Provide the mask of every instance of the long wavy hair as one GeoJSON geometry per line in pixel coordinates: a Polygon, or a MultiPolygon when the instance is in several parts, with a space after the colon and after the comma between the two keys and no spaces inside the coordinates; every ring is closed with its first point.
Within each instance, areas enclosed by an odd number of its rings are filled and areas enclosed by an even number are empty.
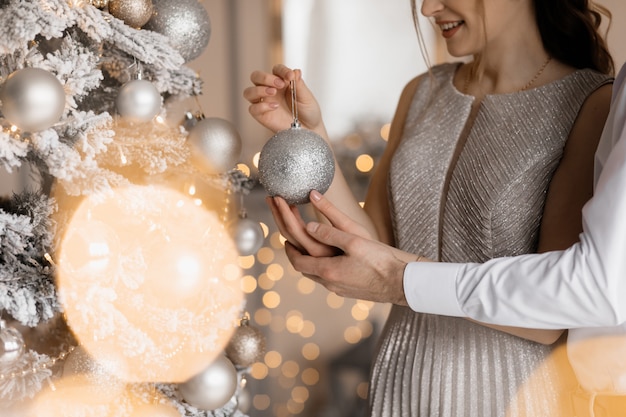
{"type": "MultiPolygon", "coordinates": [[[[614,75],[614,63],[607,46],[605,38],[600,32],[603,16],[608,21],[606,33],[610,27],[611,14],[608,9],[589,0],[533,0],[536,20],[544,47],[551,56],[560,61],[577,69],[588,68],[610,75],[614,75]]],[[[422,52],[425,56],[424,38],[419,28],[418,17],[419,11],[415,0],[411,0],[411,6],[413,18],[422,52]]],[[[427,64],[429,58],[425,57],[427,64]]]]}

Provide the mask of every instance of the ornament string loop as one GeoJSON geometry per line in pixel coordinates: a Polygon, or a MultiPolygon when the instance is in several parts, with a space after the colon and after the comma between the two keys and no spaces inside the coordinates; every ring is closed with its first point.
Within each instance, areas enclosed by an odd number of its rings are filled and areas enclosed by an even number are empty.
{"type": "Polygon", "coordinates": [[[291,80],[290,82],[291,98],[291,102],[293,122],[291,126],[293,128],[298,128],[300,127],[300,123],[298,119],[297,102],[297,96],[296,91],[295,80],[291,80]]]}

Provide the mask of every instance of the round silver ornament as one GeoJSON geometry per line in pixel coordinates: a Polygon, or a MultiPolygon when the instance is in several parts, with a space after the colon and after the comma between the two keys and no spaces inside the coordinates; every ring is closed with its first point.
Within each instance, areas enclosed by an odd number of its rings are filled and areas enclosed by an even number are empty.
{"type": "Polygon", "coordinates": [[[23,336],[17,329],[10,327],[6,327],[5,322],[0,319],[0,367],[11,364],[21,357],[25,348],[23,336]]]}
{"type": "Polygon", "coordinates": [[[108,0],[108,9],[110,14],[119,19],[129,26],[136,28],[140,28],[148,22],[152,16],[153,12],[153,7],[152,0],[108,0]]]}
{"type": "Polygon", "coordinates": [[[234,240],[239,253],[242,256],[254,255],[262,246],[265,238],[263,230],[259,222],[245,217],[238,219],[234,227],[234,240]]]}
{"type": "Polygon", "coordinates": [[[246,387],[240,389],[237,395],[237,408],[241,413],[247,414],[250,409],[252,404],[252,400],[250,392],[246,387]]]}
{"type": "Polygon", "coordinates": [[[2,104],[2,113],[7,120],[24,131],[31,132],[41,131],[50,127],[59,121],[64,111],[66,99],[65,92],[61,83],[51,72],[38,68],[24,68],[11,73],[0,90],[0,100],[2,104]]]}
{"type": "Polygon", "coordinates": [[[179,384],[178,389],[184,400],[189,404],[197,408],[204,410],[214,410],[222,407],[232,398],[236,391],[238,382],[238,377],[237,372],[232,362],[222,355],[219,355],[207,368],[184,383],[179,384]]]}
{"type": "Polygon", "coordinates": [[[317,134],[309,130],[295,126],[279,132],[264,145],[261,151],[258,165],[259,181],[270,196],[280,196],[292,205],[308,203],[310,191],[316,190],[323,194],[328,190],[333,179],[335,171],[334,157],[330,146],[317,134]]]}
{"type": "Polygon", "coordinates": [[[208,118],[198,121],[189,133],[187,141],[191,149],[191,161],[199,169],[210,174],[219,174],[230,170],[234,168],[240,156],[242,148],[242,142],[239,134],[235,127],[225,119],[215,118],[208,118]]]}
{"type": "Polygon", "coordinates": [[[245,368],[260,360],[265,352],[265,339],[262,333],[254,327],[250,326],[248,318],[243,318],[240,323],[225,350],[226,355],[236,367],[245,368]]]}
{"type": "Polygon", "coordinates": [[[117,109],[120,115],[129,121],[136,123],[142,123],[150,121],[160,112],[162,102],[162,98],[155,86],[151,82],[141,79],[136,79],[124,84],[119,91],[116,101],[117,109]]]}
{"type": "Polygon", "coordinates": [[[208,44],[211,32],[211,26],[208,14],[206,10],[198,0],[155,0],[153,3],[154,11],[153,16],[143,28],[157,32],[167,37],[172,47],[178,51],[186,62],[191,60],[197,57],[201,54],[208,44]]]}

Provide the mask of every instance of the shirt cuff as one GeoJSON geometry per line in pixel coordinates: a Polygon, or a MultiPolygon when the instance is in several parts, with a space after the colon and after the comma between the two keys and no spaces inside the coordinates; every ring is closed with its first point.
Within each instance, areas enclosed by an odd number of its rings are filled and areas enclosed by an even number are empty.
{"type": "Polygon", "coordinates": [[[405,267],[403,279],[403,284],[406,298],[410,308],[417,312],[450,316],[462,317],[466,316],[461,309],[458,302],[456,290],[456,279],[460,264],[432,262],[411,262],[405,267]]]}

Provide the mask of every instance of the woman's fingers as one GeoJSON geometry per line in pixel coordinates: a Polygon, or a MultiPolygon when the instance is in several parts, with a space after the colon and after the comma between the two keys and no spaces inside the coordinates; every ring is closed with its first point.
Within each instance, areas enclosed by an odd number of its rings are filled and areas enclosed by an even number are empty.
{"type": "Polygon", "coordinates": [[[332,256],[338,252],[335,248],[322,244],[311,237],[306,230],[306,225],[299,212],[297,207],[288,205],[285,200],[279,197],[274,197],[274,204],[280,215],[282,226],[287,234],[293,239],[294,246],[304,250],[309,254],[313,256],[332,256]]]}
{"type": "Polygon", "coordinates": [[[314,207],[329,220],[332,225],[341,230],[366,238],[371,238],[371,236],[367,230],[361,225],[353,220],[335,206],[319,192],[313,189],[310,194],[310,200],[314,207]]]}

